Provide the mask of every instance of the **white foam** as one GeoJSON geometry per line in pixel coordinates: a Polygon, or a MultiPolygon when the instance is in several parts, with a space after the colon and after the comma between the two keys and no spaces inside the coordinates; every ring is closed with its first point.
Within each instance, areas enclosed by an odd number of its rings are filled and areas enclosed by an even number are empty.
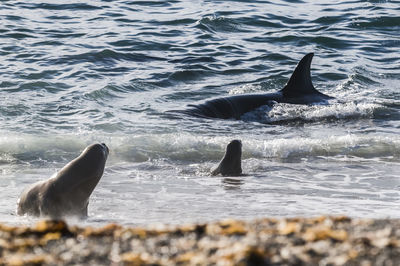
{"type": "Polygon", "coordinates": [[[256,93],[256,92],[260,93],[261,89],[261,85],[257,84],[244,84],[244,85],[237,87],[234,88],[229,91],[229,94],[232,95],[240,94],[251,93],[256,93]]]}
{"type": "Polygon", "coordinates": [[[340,119],[352,118],[369,117],[373,117],[373,111],[378,108],[381,108],[381,105],[373,103],[362,103],[352,102],[342,103],[334,102],[331,104],[311,105],[313,106],[305,105],[297,105],[281,103],[276,104],[272,107],[268,106],[262,106],[251,112],[246,113],[242,117],[243,120],[251,121],[255,121],[263,123],[272,123],[288,121],[295,121],[299,120],[304,121],[318,121],[331,118],[340,119]]]}
{"type": "Polygon", "coordinates": [[[356,156],[361,158],[365,158],[385,156],[399,156],[400,144],[400,138],[396,139],[378,136],[365,136],[349,134],[342,136],[332,136],[317,138],[276,138],[268,140],[264,140],[261,146],[260,141],[253,141],[249,143],[243,141],[244,150],[247,157],[283,158],[296,157],[301,158],[305,157],[330,156],[356,156]]]}
{"type": "Polygon", "coordinates": [[[343,132],[324,131],[317,128],[315,135],[294,137],[290,134],[286,134],[281,137],[274,136],[244,135],[208,136],[181,132],[177,133],[129,135],[104,135],[100,136],[90,135],[46,136],[24,135],[4,136],[0,138],[0,160],[11,163],[17,160],[30,161],[41,160],[49,162],[71,159],[78,155],[86,146],[95,142],[105,142],[110,150],[109,163],[130,162],[142,162],[150,160],[170,160],[179,164],[185,162],[195,163],[207,161],[218,161],[224,153],[227,144],[234,139],[242,139],[243,147],[243,158],[297,158],[323,156],[356,156],[362,158],[367,158],[383,156],[397,158],[400,154],[400,138],[388,137],[381,135],[367,135],[353,134],[339,135],[343,132]]]}

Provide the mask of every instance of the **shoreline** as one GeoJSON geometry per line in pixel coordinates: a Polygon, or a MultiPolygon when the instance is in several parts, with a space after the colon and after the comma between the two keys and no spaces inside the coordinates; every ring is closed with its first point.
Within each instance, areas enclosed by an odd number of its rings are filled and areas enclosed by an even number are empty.
{"type": "Polygon", "coordinates": [[[329,217],[322,216],[313,218],[268,218],[245,221],[231,219],[203,224],[181,225],[177,226],[163,225],[148,227],[127,227],[116,224],[110,224],[100,227],[87,227],[71,226],[62,221],[49,221],[43,220],[32,226],[11,226],[0,224],[0,265],[54,265],[59,264],[124,265],[283,265],[395,265],[400,259],[400,219],[354,219],[342,216],[329,217]]]}

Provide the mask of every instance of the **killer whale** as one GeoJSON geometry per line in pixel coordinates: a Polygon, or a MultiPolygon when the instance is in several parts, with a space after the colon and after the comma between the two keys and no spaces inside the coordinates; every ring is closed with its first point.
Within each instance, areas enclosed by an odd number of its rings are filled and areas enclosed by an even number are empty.
{"type": "Polygon", "coordinates": [[[335,98],[324,94],[315,89],[312,83],[310,71],[311,63],[314,53],[308,53],[301,59],[284,88],[274,93],[262,94],[244,94],[212,99],[196,105],[188,105],[188,109],[180,111],[180,112],[194,116],[208,118],[231,119],[231,118],[240,119],[242,115],[264,105],[268,105],[272,106],[275,103],[306,104],[313,104],[323,102],[335,98]]]}

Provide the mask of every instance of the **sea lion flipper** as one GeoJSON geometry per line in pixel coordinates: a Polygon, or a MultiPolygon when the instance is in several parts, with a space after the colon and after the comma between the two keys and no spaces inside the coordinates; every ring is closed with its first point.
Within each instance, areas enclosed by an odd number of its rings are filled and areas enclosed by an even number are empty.
{"type": "Polygon", "coordinates": [[[40,215],[39,204],[39,199],[38,195],[35,190],[36,190],[36,187],[40,187],[40,183],[36,183],[30,187],[26,188],[23,192],[21,197],[18,199],[17,206],[17,214],[19,215],[23,215],[27,214],[29,215],[38,216],[40,215]]]}

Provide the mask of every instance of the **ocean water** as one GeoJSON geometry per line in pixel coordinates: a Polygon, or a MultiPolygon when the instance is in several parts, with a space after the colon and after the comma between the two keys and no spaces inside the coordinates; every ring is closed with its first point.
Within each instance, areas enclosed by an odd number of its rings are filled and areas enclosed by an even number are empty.
{"type": "Polygon", "coordinates": [[[353,217],[400,218],[400,1],[316,1],[306,0],[250,1],[179,1],[72,1],[2,1],[0,13],[0,222],[14,224],[30,224],[35,218],[17,216],[15,212],[17,199],[24,188],[34,182],[48,178],[92,143],[103,142],[111,149],[105,171],[90,200],[89,217],[84,223],[98,225],[113,222],[129,225],[168,223],[204,222],[227,218],[251,219],[261,217],[312,216],[326,214],[348,215],[353,217]],[[202,119],[168,112],[213,98],[242,93],[269,93],[282,89],[300,59],[308,52],[315,52],[311,70],[314,86],[320,91],[336,98],[325,105],[306,106],[277,103],[272,109],[263,107],[244,115],[241,120],[202,119]],[[232,139],[240,139],[243,144],[242,166],[244,175],[239,177],[213,177],[209,174],[222,157],[226,146],[232,139]]]}

